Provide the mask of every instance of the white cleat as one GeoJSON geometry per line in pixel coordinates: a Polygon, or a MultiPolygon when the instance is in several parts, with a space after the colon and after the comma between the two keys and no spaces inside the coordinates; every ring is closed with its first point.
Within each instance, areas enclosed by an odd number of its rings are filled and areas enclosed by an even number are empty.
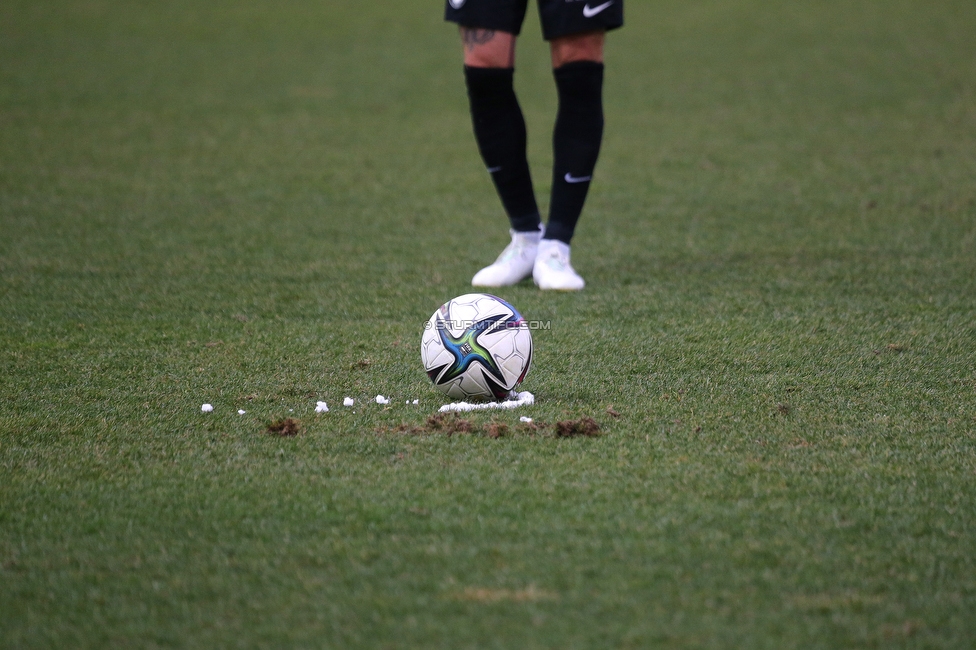
{"type": "Polygon", "coordinates": [[[575,272],[570,263],[570,246],[560,241],[544,239],[540,242],[532,274],[535,283],[540,289],[547,290],[576,291],[583,289],[586,282],[575,272]]]}
{"type": "Polygon", "coordinates": [[[502,252],[494,263],[480,270],[472,279],[472,286],[479,287],[496,287],[511,286],[532,275],[533,269],[542,232],[541,226],[539,231],[531,232],[524,232],[510,231],[513,240],[502,252]]]}

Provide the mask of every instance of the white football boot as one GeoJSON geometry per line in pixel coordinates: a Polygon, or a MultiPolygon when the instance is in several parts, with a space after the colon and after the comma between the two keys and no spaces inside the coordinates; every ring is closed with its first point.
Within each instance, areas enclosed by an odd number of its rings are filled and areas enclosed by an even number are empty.
{"type": "Polygon", "coordinates": [[[583,278],[578,275],[570,264],[570,246],[558,240],[544,239],[540,241],[532,273],[535,284],[541,289],[546,290],[577,291],[583,289],[585,285],[583,278]]]}
{"type": "Polygon", "coordinates": [[[528,232],[518,232],[510,229],[512,241],[502,252],[493,264],[480,270],[472,279],[472,285],[476,287],[496,287],[511,286],[532,275],[534,265],[542,233],[542,225],[538,231],[528,232]]]}

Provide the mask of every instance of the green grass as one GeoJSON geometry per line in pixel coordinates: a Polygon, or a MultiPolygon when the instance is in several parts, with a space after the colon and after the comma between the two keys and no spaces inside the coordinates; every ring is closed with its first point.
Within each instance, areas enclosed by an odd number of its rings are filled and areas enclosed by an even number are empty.
{"type": "MultiPolygon", "coordinates": [[[[964,2],[629,2],[627,26],[608,40],[607,129],[598,175],[574,246],[574,262],[589,284],[579,296],[542,294],[528,284],[500,292],[526,315],[553,325],[536,333],[536,363],[525,385],[538,402],[522,411],[473,415],[475,424],[505,423],[510,436],[392,434],[398,424],[421,425],[441,404],[419,365],[423,322],[505,244],[507,227],[470,135],[458,40],[436,3],[5,1],[0,8],[0,647],[286,647],[709,648],[972,647],[976,642],[976,89],[976,4],[964,2]],[[599,439],[561,439],[517,426],[523,413],[545,423],[591,415],[605,430],[599,439]],[[284,440],[264,434],[268,422],[290,416],[301,420],[302,435],[284,440]],[[314,415],[315,400],[327,400],[331,413],[314,415]],[[379,393],[393,397],[389,408],[370,402],[379,393]]],[[[530,9],[517,74],[539,195],[545,204],[554,91],[534,9],[530,9]]]]}

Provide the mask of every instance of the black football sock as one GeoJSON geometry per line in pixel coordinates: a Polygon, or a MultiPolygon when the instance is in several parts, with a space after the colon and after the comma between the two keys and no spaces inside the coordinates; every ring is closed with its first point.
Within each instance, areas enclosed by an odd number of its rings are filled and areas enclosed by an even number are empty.
{"type": "Polygon", "coordinates": [[[550,213],[544,237],[570,243],[584,205],[599,153],[602,140],[604,121],[602,102],[604,64],[592,61],[576,61],[564,65],[554,70],[558,96],[558,111],[553,136],[554,163],[550,213]]]}
{"type": "Polygon", "coordinates": [[[526,152],[526,126],[513,86],[514,70],[510,68],[484,68],[464,66],[465,75],[475,136],[482,157],[488,169],[514,231],[537,231],[541,220],[533,188],[526,152]]]}

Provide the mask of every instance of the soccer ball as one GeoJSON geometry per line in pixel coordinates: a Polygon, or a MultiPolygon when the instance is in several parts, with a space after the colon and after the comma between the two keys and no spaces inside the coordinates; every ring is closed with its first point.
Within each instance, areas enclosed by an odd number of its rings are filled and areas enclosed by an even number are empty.
{"type": "Polygon", "coordinates": [[[530,366],[532,355],[532,339],[529,327],[517,310],[504,300],[487,294],[475,293],[456,297],[440,307],[425,325],[421,343],[421,357],[424,367],[434,386],[452,398],[464,400],[505,399],[524,379],[530,366]]]}

